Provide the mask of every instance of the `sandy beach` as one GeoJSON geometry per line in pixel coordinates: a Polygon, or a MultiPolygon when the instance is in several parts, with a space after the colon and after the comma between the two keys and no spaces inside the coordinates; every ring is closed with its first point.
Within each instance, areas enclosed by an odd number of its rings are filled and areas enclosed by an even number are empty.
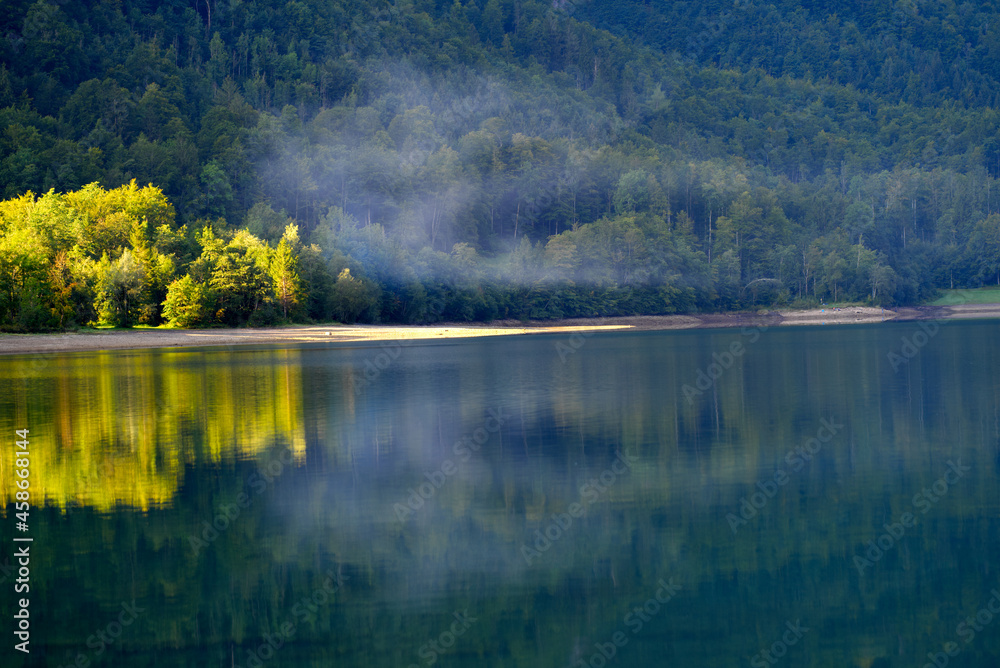
{"type": "Polygon", "coordinates": [[[467,323],[426,326],[366,325],[319,325],[267,328],[181,330],[177,329],[95,330],[48,334],[0,334],[0,354],[17,354],[152,348],[312,342],[350,342],[392,340],[409,340],[562,333],[581,331],[649,331],[728,327],[861,324],[908,320],[1000,318],[1000,304],[967,304],[956,306],[899,308],[891,310],[874,307],[849,307],[836,309],[784,310],[753,313],[729,313],[659,316],[640,316],[524,322],[514,320],[479,324],[467,323]]]}

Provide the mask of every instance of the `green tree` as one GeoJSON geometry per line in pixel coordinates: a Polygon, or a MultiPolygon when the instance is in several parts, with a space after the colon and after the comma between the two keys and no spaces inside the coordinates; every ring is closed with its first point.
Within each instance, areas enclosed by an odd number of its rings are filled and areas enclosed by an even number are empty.
{"type": "Polygon", "coordinates": [[[200,178],[203,189],[203,210],[209,217],[221,217],[226,215],[227,209],[233,198],[232,188],[228,176],[218,163],[213,161],[209,163],[202,169],[200,178]]]}
{"type": "Polygon", "coordinates": [[[160,306],[167,293],[167,288],[175,273],[175,265],[172,256],[158,253],[151,243],[148,233],[148,225],[145,222],[134,224],[129,239],[132,254],[141,267],[143,278],[140,295],[142,301],[139,318],[139,323],[155,325],[160,323],[160,306]]]}
{"type": "Polygon", "coordinates": [[[823,258],[822,265],[822,270],[824,285],[828,293],[832,292],[832,297],[834,302],[839,301],[840,287],[845,279],[847,270],[849,266],[847,261],[841,254],[836,251],[832,251],[823,258]]]}
{"type": "Polygon", "coordinates": [[[290,313],[300,302],[302,294],[302,284],[298,273],[299,263],[298,254],[294,247],[298,245],[297,226],[290,224],[275,250],[270,262],[269,270],[276,298],[281,308],[283,317],[287,319],[290,313]]]}
{"type": "Polygon", "coordinates": [[[97,291],[95,306],[102,324],[118,327],[131,327],[139,320],[143,303],[142,297],[143,285],[146,279],[145,273],[141,264],[129,249],[124,249],[119,257],[112,262],[107,255],[103,255],[98,266],[97,291]]]}
{"type": "Polygon", "coordinates": [[[267,272],[269,250],[260,240],[245,232],[238,232],[230,242],[220,249],[214,244],[206,246],[205,252],[209,253],[208,261],[211,267],[209,286],[216,299],[217,310],[215,317],[220,321],[230,325],[244,325],[267,304],[271,294],[271,282],[267,272]]]}
{"type": "Polygon", "coordinates": [[[968,241],[967,252],[972,262],[977,278],[983,283],[995,281],[1000,286],[1000,215],[993,214],[977,223],[968,241]]]}
{"type": "Polygon", "coordinates": [[[345,268],[340,272],[332,291],[332,307],[335,318],[340,322],[351,323],[364,319],[371,319],[373,312],[377,305],[377,291],[369,284],[352,276],[349,268],[345,268]]]}
{"type": "Polygon", "coordinates": [[[186,275],[174,281],[169,286],[166,299],[163,303],[163,314],[171,327],[187,328],[205,325],[211,322],[214,297],[205,285],[195,281],[190,275],[186,275]]]}
{"type": "Polygon", "coordinates": [[[873,303],[877,303],[884,304],[892,302],[892,294],[897,285],[897,276],[892,267],[880,264],[876,264],[871,267],[869,274],[871,287],[871,299],[873,303]]]}

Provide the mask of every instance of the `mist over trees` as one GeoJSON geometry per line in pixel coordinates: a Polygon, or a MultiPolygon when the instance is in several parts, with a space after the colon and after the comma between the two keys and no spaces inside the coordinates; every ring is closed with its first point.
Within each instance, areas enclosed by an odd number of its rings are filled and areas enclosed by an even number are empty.
{"type": "Polygon", "coordinates": [[[90,323],[204,325],[319,320],[405,322],[671,313],[851,300],[888,305],[918,302],[942,289],[1000,283],[1000,151],[994,3],[846,2],[832,9],[819,3],[540,2],[532,0],[376,1],[57,3],[12,0],[0,20],[0,326],[23,331],[90,323]]]}

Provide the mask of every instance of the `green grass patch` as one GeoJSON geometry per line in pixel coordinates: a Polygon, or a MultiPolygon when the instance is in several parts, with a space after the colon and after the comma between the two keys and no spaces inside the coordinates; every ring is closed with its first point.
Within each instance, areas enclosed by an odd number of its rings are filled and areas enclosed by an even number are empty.
{"type": "Polygon", "coordinates": [[[930,303],[930,305],[937,306],[951,306],[965,304],[1000,304],[1000,287],[995,286],[976,289],[952,290],[943,290],[939,298],[930,303]]]}
{"type": "Polygon", "coordinates": [[[103,332],[118,331],[153,330],[170,329],[166,324],[160,325],[139,324],[129,327],[100,324],[91,324],[87,326],[78,328],[79,331],[99,331],[103,332]]]}

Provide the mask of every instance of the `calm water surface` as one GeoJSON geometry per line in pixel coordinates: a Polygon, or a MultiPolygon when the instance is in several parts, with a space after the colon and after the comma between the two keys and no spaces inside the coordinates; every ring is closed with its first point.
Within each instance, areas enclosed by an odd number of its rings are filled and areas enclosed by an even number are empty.
{"type": "MultiPolygon", "coordinates": [[[[0,358],[0,426],[8,441],[2,465],[4,559],[13,556],[13,430],[31,429],[31,656],[25,661],[7,630],[2,665],[187,666],[855,666],[1000,666],[1000,589],[1000,329],[995,322],[950,322],[928,336],[917,324],[526,337],[386,345],[314,345],[75,354],[0,358]]],[[[15,611],[11,572],[1,598],[5,620],[15,611]]]]}

